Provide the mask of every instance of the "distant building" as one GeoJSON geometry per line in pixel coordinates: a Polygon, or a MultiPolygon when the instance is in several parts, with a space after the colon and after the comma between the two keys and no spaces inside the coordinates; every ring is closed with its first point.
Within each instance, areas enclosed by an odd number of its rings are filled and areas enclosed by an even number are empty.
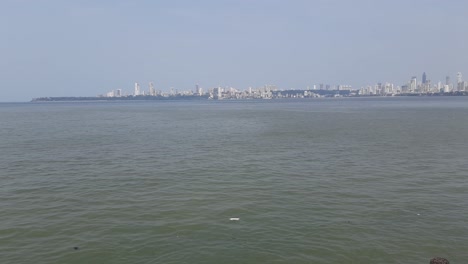
{"type": "Polygon", "coordinates": [[[407,85],[403,85],[401,88],[401,92],[404,93],[408,93],[409,91],[409,86],[407,85]]]}
{"type": "Polygon", "coordinates": [[[450,86],[448,85],[444,85],[443,89],[443,93],[444,92],[446,93],[451,92],[450,86]]]}
{"type": "Polygon", "coordinates": [[[213,87],[212,98],[215,99],[222,99],[222,88],[220,87],[215,87],[214,89],[213,87]]]}
{"type": "Polygon", "coordinates": [[[151,96],[155,96],[156,94],[156,93],[153,82],[149,82],[149,95],[151,96]]]}
{"type": "Polygon", "coordinates": [[[413,76],[411,79],[410,83],[409,84],[409,92],[416,92],[417,90],[417,80],[416,76],[413,76]]]}
{"type": "Polygon", "coordinates": [[[137,83],[135,83],[134,88],[134,96],[139,96],[141,94],[140,89],[140,85],[137,83]]]}
{"type": "Polygon", "coordinates": [[[465,86],[462,76],[461,72],[458,72],[457,75],[457,86],[456,90],[459,91],[463,91],[465,90],[465,86]]]}

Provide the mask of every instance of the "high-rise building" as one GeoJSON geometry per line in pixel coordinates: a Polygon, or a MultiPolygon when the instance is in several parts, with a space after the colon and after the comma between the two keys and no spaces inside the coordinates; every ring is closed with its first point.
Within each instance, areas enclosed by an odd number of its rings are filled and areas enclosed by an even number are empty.
{"type": "Polygon", "coordinates": [[[134,88],[134,96],[136,96],[140,95],[140,85],[137,83],[135,83],[134,88]]]}
{"type": "Polygon", "coordinates": [[[151,96],[155,96],[156,94],[153,82],[149,82],[149,95],[151,96]]]}
{"type": "Polygon", "coordinates": [[[457,75],[457,90],[460,91],[464,91],[465,89],[465,82],[463,80],[461,72],[458,72],[457,75]]]}
{"type": "Polygon", "coordinates": [[[422,84],[426,84],[427,80],[427,77],[425,72],[423,72],[422,77],[422,84]]]}
{"type": "Polygon", "coordinates": [[[457,75],[457,83],[461,83],[463,80],[462,81],[462,76],[461,72],[458,72],[457,75]]]}
{"type": "Polygon", "coordinates": [[[450,77],[448,76],[446,76],[446,81],[445,85],[450,85],[450,77]]]}
{"type": "Polygon", "coordinates": [[[411,79],[409,86],[410,92],[415,92],[417,89],[417,80],[416,76],[413,76],[411,79]]]}
{"type": "Polygon", "coordinates": [[[212,94],[213,99],[222,99],[222,88],[220,87],[215,87],[214,89],[213,87],[212,94]]]}

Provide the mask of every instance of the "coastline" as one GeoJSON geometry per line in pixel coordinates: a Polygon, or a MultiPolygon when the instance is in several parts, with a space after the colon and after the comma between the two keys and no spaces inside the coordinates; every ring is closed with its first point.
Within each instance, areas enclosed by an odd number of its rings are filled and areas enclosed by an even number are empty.
{"type": "Polygon", "coordinates": [[[434,93],[411,93],[389,94],[360,95],[356,91],[346,90],[289,90],[285,91],[276,91],[266,96],[256,95],[236,97],[228,95],[219,97],[209,93],[201,95],[187,95],[183,94],[167,95],[164,96],[160,95],[151,96],[151,95],[108,97],[101,96],[69,97],[44,97],[34,98],[29,102],[62,102],[85,101],[161,101],[184,100],[249,100],[253,99],[266,100],[293,99],[320,98],[347,98],[351,97],[368,98],[402,97],[415,97],[464,96],[468,96],[468,91],[462,91],[434,93]]]}

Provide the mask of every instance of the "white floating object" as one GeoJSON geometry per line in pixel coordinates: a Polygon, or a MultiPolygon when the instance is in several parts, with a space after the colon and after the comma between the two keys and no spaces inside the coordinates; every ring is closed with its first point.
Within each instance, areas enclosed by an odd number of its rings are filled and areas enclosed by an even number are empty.
{"type": "Polygon", "coordinates": [[[421,214],[417,213],[418,216],[421,214]]]}
{"type": "Polygon", "coordinates": [[[241,219],[239,218],[230,218],[230,221],[238,221],[241,219]]]}

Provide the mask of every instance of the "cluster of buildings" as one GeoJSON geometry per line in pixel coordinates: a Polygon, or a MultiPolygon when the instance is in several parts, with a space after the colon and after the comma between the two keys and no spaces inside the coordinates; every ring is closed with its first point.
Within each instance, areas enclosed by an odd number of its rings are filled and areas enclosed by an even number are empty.
{"type": "Polygon", "coordinates": [[[407,95],[434,94],[444,94],[448,93],[461,92],[465,95],[468,90],[468,82],[462,80],[462,74],[458,72],[456,83],[452,83],[449,76],[446,77],[445,83],[439,82],[434,84],[427,77],[426,73],[423,73],[420,81],[414,76],[406,84],[399,86],[389,83],[379,83],[375,85],[354,89],[349,85],[341,85],[333,86],[326,84],[314,85],[305,89],[298,89],[280,90],[274,85],[265,85],[261,87],[254,88],[250,87],[245,90],[241,90],[231,87],[216,87],[205,90],[196,84],[193,90],[180,91],[171,87],[169,92],[163,92],[160,90],[156,90],[152,82],[149,83],[147,89],[142,89],[139,83],[135,83],[134,88],[132,93],[123,93],[122,89],[113,90],[103,95],[99,95],[100,98],[121,98],[129,99],[133,98],[138,99],[190,98],[223,99],[265,99],[288,98],[327,97],[360,96],[384,96],[407,95]]]}
{"type": "MultiPolygon", "coordinates": [[[[153,83],[149,82],[147,90],[142,90],[139,83],[135,83],[133,92],[129,94],[122,92],[122,89],[113,90],[103,95],[99,95],[100,98],[145,99],[195,98],[216,99],[214,100],[229,99],[265,99],[288,98],[328,97],[329,96],[349,96],[352,90],[352,87],[348,85],[343,85],[333,86],[320,84],[303,90],[299,89],[280,90],[274,85],[266,85],[254,88],[250,87],[245,90],[241,90],[231,87],[216,87],[204,90],[203,88],[196,84],[193,90],[181,91],[171,88],[169,92],[163,92],[159,90],[155,90],[153,83]]],[[[354,91],[355,96],[358,91],[354,91]]]]}
{"type": "Polygon", "coordinates": [[[397,86],[392,83],[379,83],[373,86],[369,86],[361,88],[358,93],[360,95],[373,95],[378,96],[401,95],[428,94],[441,94],[459,92],[464,92],[468,91],[468,82],[463,80],[462,75],[459,71],[457,75],[456,83],[452,83],[449,76],[446,76],[445,83],[440,82],[432,83],[427,77],[426,73],[423,73],[422,76],[421,81],[418,81],[417,77],[413,76],[405,85],[397,86]]]}

